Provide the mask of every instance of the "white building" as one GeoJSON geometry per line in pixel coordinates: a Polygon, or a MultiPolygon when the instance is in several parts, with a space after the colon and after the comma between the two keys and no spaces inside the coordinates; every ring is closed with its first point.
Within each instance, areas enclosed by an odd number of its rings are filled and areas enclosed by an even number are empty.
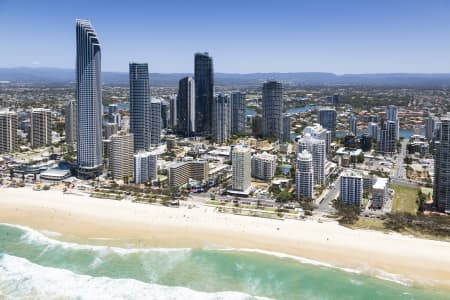
{"type": "Polygon", "coordinates": [[[320,185],[324,184],[325,180],[325,164],[326,148],[325,141],[323,140],[312,137],[310,134],[305,134],[305,136],[298,140],[297,154],[302,152],[305,150],[312,154],[313,163],[314,183],[316,185],[320,185]]]}
{"type": "Polygon", "coordinates": [[[311,154],[308,151],[304,150],[297,156],[296,174],[295,178],[296,182],[296,191],[297,199],[312,199],[314,190],[313,173],[313,159],[311,154]]]}
{"type": "Polygon", "coordinates": [[[244,192],[248,190],[251,184],[251,155],[250,148],[240,145],[238,145],[233,148],[232,155],[232,189],[238,191],[244,192]]]}
{"type": "Polygon", "coordinates": [[[328,155],[331,151],[330,147],[331,141],[331,131],[326,129],[319,124],[317,123],[312,124],[314,125],[310,125],[304,128],[303,135],[309,134],[311,137],[325,141],[326,147],[326,152],[328,155]]]}
{"type": "Polygon", "coordinates": [[[354,205],[359,207],[361,204],[363,193],[363,179],[361,175],[355,172],[347,170],[341,174],[340,179],[340,202],[349,205],[354,205]]]}
{"type": "Polygon", "coordinates": [[[387,199],[388,193],[388,179],[386,178],[376,178],[376,180],[372,188],[372,207],[375,208],[382,208],[384,204],[387,199]]]}
{"type": "Polygon", "coordinates": [[[251,161],[251,176],[260,179],[264,180],[268,180],[272,179],[275,175],[277,165],[276,162],[277,159],[275,155],[269,154],[265,152],[253,155],[251,161]]]}
{"type": "Polygon", "coordinates": [[[157,154],[152,152],[142,151],[134,155],[134,180],[136,184],[142,184],[147,182],[151,180],[155,180],[157,177],[157,154]]]}

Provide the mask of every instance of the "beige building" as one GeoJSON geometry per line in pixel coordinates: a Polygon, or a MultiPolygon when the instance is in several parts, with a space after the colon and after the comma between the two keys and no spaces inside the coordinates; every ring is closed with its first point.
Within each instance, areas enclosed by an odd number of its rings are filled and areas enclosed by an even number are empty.
{"type": "Polygon", "coordinates": [[[189,179],[200,181],[207,181],[209,172],[209,165],[207,161],[199,160],[193,160],[191,161],[176,162],[169,166],[169,185],[172,187],[179,187],[183,185],[188,183],[189,179]]]}
{"type": "Polygon", "coordinates": [[[51,144],[52,142],[51,117],[51,112],[49,109],[39,108],[37,109],[33,109],[31,113],[31,130],[30,134],[31,142],[31,147],[36,148],[47,146],[51,144]]]}
{"type": "Polygon", "coordinates": [[[232,155],[232,190],[238,191],[245,192],[250,188],[251,182],[251,152],[250,148],[244,146],[238,145],[233,148],[232,155]]]}
{"type": "Polygon", "coordinates": [[[7,112],[0,112],[0,153],[5,153],[14,152],[17,148],[18,144],[17,143],[17,116],[15,113],[6,111],[7,112]]]}
{"type": "Polygon", "coordinates": [[[121,132],[115,134],[110,137],[109,162],[109,169],[112,177],[117,180],[126,180],[130,179],[133,175],[133,147],[134,143],[133,138],[133,134],[121,132]]]}

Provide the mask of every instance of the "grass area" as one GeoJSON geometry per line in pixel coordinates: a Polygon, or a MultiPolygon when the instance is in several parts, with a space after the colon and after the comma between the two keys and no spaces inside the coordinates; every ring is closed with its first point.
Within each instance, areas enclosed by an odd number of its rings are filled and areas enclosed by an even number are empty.
{"type": "Polygon", "coordinates": [[[427,195],[430,194],[434,193],[433,192],[433,188],[427,187],[421,187],[421,192],[427,195]]]}
{"type": "Polygon", "coordinates": [[[403,212],[410,213],[415,215],[417,213],[418,205],[417,201],[419,189],[418,187],[413,187],[397,185],[391,185],[391,188],[395,190],[392,208],[392,212],[403,212]]]}
{"type": "Polygon", "coordinates": [[[369,201],[369,199],[367,198],[363,198],[362,201],[361,206],[365,208],[367,205],[369,201]]]}
{"type": "Polygon", "coordinates": [[[385,220],[374,218],[359,217],[359,219],[353,224],[348,224],[342,225],[349,228],[354,229],[360,229],[381,231],[386,233],[391,232],[397,232],[406,235],[410,235],[416,237],[444,241],[450,241],[450,231],[449,222],[446,217],[423,217],[417,216],[413,219],[419,222],[424,220],[429,223],[428,227],[435,229],[440,227],[443,231],[439,234],[436,232],[430,231],[430,229],[417,226],[410,223],[402,227],[397,230],[393,230],[389,228],[385,220]]]}
{"type": "Polygon", "coordinates": [[[374,230],[383,231],[387,232],[388,231],[385,227],[384,225],[384,221],[376,218],[373,218],[359,217],[356,223],[347,226],[353,229],[361,229],[374,230]]]}

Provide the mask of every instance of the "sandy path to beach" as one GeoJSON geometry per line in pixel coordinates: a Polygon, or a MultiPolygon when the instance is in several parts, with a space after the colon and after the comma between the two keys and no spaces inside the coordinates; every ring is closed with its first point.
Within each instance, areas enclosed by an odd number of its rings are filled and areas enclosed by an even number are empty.
{"type": "Polygon", "coordinates": [[[342,267],[356,269],[372,275],[380,275],[384,272],[400,275],[421,284],[450,288],[450,243],[409,237],[397,234],[386,234],[374,231],[353,230],[340,226],[334,222],[319,223],[314,221],[286,220],[282,221],[218,213],[208,207],[197,207],[190,210],[186,207],[172,208],[64,194],[59,191],[33,191],[29,189],[13,189],[1,188],[0,193],[0,223],[8,223],[25,225],[38,230],[48,230],[62,233],[66,239],[76,240],[77,237],[83,240],[97,238],[116,239],[119,244],[128,243],[133,246],[152,247],[179,247],[250,248],[283,253],[320,261],[342,267]]]}

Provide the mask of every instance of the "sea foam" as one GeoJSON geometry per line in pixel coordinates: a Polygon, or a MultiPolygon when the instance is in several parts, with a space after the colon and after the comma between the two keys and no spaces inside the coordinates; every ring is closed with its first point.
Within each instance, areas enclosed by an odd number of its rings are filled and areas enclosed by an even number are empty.
{"type": "Polygon", "coordinates": [[[219,248],[213,250],[222,251],[247,252],[256,253],[266,255],[268,255],[280,258],[291,259],[303,264],[307,264],[322,267],[340,270],[349,273],[360,274],[364,273],[369,275],[373,274],[373,276],[381,280],[393,282],[405,286],[411,286],[412,280],[401,275],[397,274],[389,273],[382,270],[376,269],[372,269],[367,273],[360,270],[349,268],[341,267],[334,265],[310,259],[278,252],[268,251],[259,249],[245,248],[219,248]]]}
{"type": "MultiPolygon", "coordinates": [[[[88,250],[100,252],[105,251],[110,251],[120,255],[125,255],[135,253],[158,252],[187,252],[191,251],[191,248],[126,248],[109,246],[81,244],[53,239],[43,233],[45,231],[38,231],[28,227],[20,225],[4,223],[0,223],[0,226],[6,226],[16,228],[21,230],[25,233],[22,237],[22,241],[29,243],[35,243],[45,245],[53,245],[58,246],[64,249],[84,250],[88,250]]],[[[55,232],[51,235],[55,236],[55,232]]]]}
{"type": "Polygon", "coordinates": [[[229,291],[212,293],[196,291],[185,287],[173,287],[147,283],[132,279],[115,279],[107,277],[95,277],[77,274],[68,270],[42,266],[32,263],[26,259],[4,254],[0,256],[0,295],[4,296],[8,299],[23,299],[25,298],[36,299],[113,299],[199,299],[203,300],[218,299],[269,299],[267,298],[257,297],[242,293],[229,291]]]}
{"type": "MultiPolygon", "coordinates": [[[[52,245],[59,246],[64,249],[85,250],[89,250],[99,252],[112,252],[119,255],[126,255],[136,253],[149,253],[154,252],[167,253],[171,252],[188,253],[193,250],[190,248],[125,248],[108,246],[81,244],[53,239],[43,234],[44,231],[38,231],[28,227],[20,225],[4,223],[0,223],[0,225],[21,229],[24,233],[22,240],[28,243],[38,243],[44,245],[52,245]]],[[[412,282],[411,280],[400,275],[386,272],[382,270],[374,269],[366,270],[369,272],[363,272],[360,270],[349,268],[341,267],[331,264],[298,256],[283,253],[251,248],[204,248],[204,250],[239,252],[246,252],[255,253],[272,256],[284,259],[291,259],[303,264],[307,264],[322,267],[341,270],[348,273],[360,274],[362,273],[367,274],[382,280],[389,281],[406,286],[409,286],[412,282]]],[[[56,236],[57,233],[52,232],[52,236],[56,236]]],[[[92,264],[94,265],[98,264],[98,260],[92,264]]]]}

